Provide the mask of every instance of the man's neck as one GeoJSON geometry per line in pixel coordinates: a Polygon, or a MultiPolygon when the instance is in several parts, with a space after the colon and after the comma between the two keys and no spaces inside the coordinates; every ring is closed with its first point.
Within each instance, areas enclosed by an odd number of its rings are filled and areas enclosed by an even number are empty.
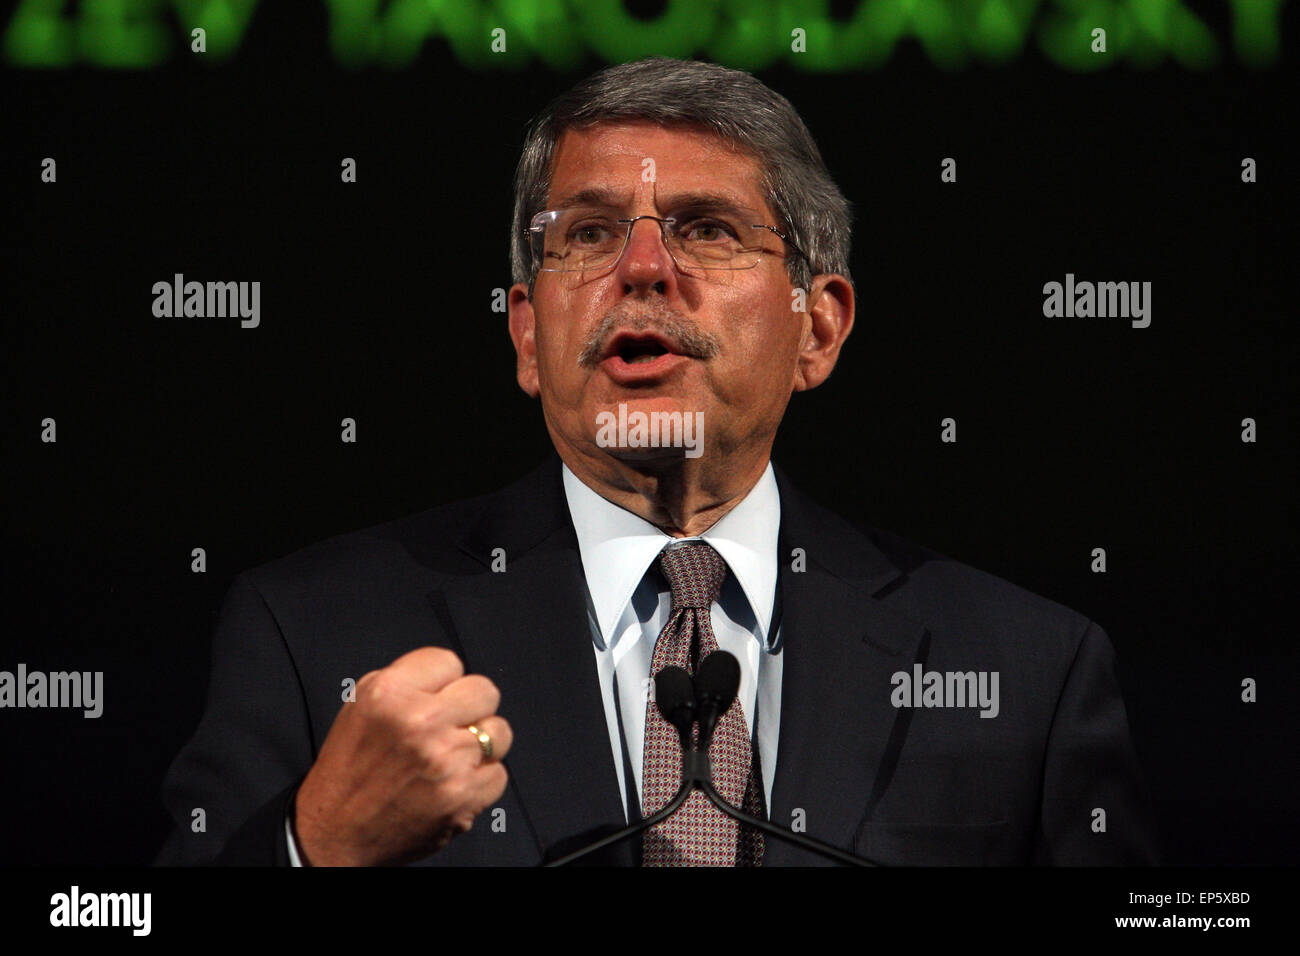
{"type": "Polygon", "coordinates": [[[629,462],[603,455],[595,460],[561,451],[561,458],[578,479],[602,497],[635,514],[674,537],[695,537],[710,528],[748,495],[768,467],[768,455],[757,456],[743,463],[732,461],[723,469],[702,464],[702,459],[684,458],[629,462]]]}

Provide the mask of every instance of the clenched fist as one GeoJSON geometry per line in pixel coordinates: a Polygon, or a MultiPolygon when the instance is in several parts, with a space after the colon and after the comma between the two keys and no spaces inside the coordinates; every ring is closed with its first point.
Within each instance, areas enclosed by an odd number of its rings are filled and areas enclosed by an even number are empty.
{"type": "Polygon", "coordinates": [[[450,650],[428,647],[407,653],[385,668],[365,674],[357,683],[355,701],[343,706],[295,798],[295,824],[301,849],[311,865],[400,865],[420,859],[443,848],[455,835],[467,831],[477,815],[503,794],[508,774],[499,761],[510,749],[513,734],[507,722],[495,714],[501,697],[493,682],[480,675],[465,676],[461,660],[450,650]],[[471,724],[492,737],[492,758],[485,761],[478,739],[467,729],[471,724]]]}

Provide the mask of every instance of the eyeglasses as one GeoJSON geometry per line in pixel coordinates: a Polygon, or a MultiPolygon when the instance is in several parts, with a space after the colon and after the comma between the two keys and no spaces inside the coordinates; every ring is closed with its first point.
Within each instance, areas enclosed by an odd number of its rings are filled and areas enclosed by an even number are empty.
{"type": "Polygon", "coordinates": [[[783,240],[799,255],[807,258],[787,236],[772,226],[751,221],[759,215],[751,210],[713,210],[703,213],[664,218],[646,215],[629,218],[615,218],[606,211],[575,208],[539,212],[531,221],[529,232],[533,258],[541,272],[584,272],[607,269],[621,257],[636,222],[648,218],[659,224],[663,241],[679,270],[737,270],[755,267],[763,254],[778,254],[762,247],[754,230],[768,230],[783,240]]]}

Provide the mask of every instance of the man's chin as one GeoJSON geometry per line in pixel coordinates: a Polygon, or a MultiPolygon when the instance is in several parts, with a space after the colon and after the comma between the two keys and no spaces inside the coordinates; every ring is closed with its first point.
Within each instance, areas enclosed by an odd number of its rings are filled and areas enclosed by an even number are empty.
{"type": "Polygon", "coordinates": [[[635,466],[656,464],[669,466],[690,461],[684,448],[600,448],[602,453],[621,462],[635,466]]]}

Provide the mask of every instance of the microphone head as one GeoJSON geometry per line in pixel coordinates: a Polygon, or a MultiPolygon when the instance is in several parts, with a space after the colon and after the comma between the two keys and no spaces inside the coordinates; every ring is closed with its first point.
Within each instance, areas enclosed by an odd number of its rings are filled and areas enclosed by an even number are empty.
{"type": "Polygon", "coordinates": [[[707,753],[716,726],[735,698],[739,686],[740,670],[738,662],[732,654],[719,650],[708,655],[697,668],[694,681],[697,717],[700,725],[698,748],[707,753]]]}
{"type": "Polygon", "coordinates": [[[740,668],[737,659],[729,652],[718,650],[707,656],[699,665],[694,679],[696,706],[701,707],[707,703],[717,707],[719,715],[725,712],[737,694],[740,680],[740,668]]]}
{"type": "Polygon", "coordinates": [[[662,669],[655,677],[655,702],[663,718],[688,738],[695,718],[696,700],[695,692],[691,678],[685,669],[674,666],[669,666],[662,669]]]}

